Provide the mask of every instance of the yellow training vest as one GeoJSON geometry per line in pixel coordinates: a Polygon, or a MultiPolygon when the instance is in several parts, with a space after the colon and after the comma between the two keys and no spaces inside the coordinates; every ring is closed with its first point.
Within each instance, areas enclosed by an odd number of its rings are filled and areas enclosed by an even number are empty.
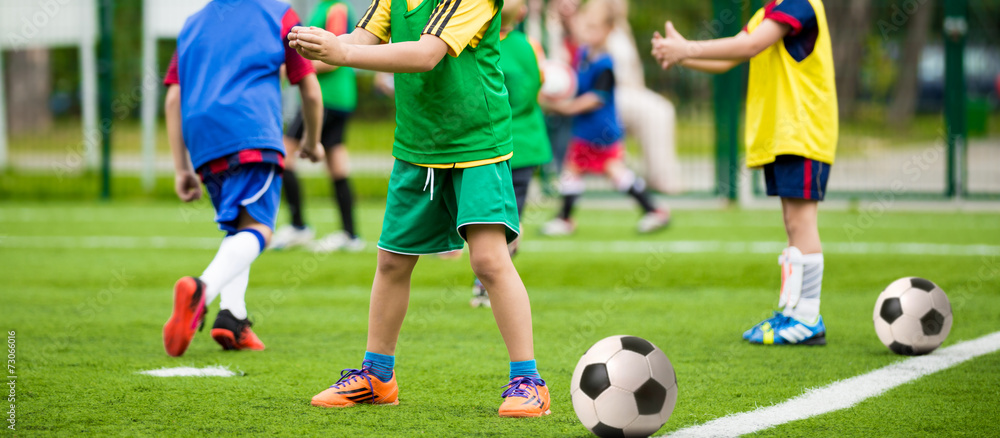
{"type": "MultiPolygon", "coordinates": [[[[834,163],[839,129],[838,108],[831,41],[824,6],[821,0],[808,0],[815,11],[818,29],[818,35],[813,52],[801,62],[796,61],[786,49],[784,38],[751,59],[747,96],[746,131],[747,167],[758,167],[774,162],[777,155],[795,155],[830,164],[834,163]]],[[[757,11],[747,26],[747,31],[751,33],[764,22],[765,9],[757,11]]]]}

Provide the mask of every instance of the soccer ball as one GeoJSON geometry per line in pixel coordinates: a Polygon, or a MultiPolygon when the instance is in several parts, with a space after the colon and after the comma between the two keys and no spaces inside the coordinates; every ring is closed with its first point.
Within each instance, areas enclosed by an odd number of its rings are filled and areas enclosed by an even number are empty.
{"type": "Polygon", "coordinates": [[[950,303],[944,291],[931,281],[916,277],[906,277],[893,282],[881,293],[875,305],[873,317],[875,330],[882,343],[895,353],[905,355],[920,355],[930,353],[941,345],[950,332],[953,320],[950,303]]]}
{"type": "Polygon", "coordinates": [[[678,394],[676,376],[673,367],[663,351],[644,339],[632,336],[612,336],[597,342],[580,359],[574,371],[571,383],[571,396],[574,409],[582,424],[596,435],[602,437],[625,436],[648,436],[654,433],[667,422],[674,408],[678,394]]]}
{"type": "Polygon", "coordinates": [[[544,78],[544,82],[540,91],[542,98],[549,101],[556,102],[566,100],[576,96],[578,87],[577,76],[575,71],[568,65],[562,62],[551,60],[547,60],[542,63],[541,68],[544,78]]]}

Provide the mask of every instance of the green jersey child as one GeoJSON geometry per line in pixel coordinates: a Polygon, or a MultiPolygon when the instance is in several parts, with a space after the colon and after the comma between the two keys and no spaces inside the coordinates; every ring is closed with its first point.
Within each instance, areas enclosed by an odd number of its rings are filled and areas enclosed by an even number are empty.
{"type": "Polygon", "coordinates": [[[499,61],[500,0],[465,2],[454,0],[374,0],[352,33],[338,37],[320,28],[294,28],[289,35],[290,45],[305,57],[334,65],[395,73],[396,127],[393,154],[396,160],[391,176],[369,312],[367,350],[360,369],[345,370],[338,382],[312,399],[312,405],[324,407],[348,407],[358,403],[397,404],[398,389],[393,369],[396,344],[408,304],[411,274],[419,256],[457,250],[468,242],[473,271],[491,293],[493,311],[510,357],[510,377],[498,415],[505,417],[531,417],[549,414],[549,390],[535,367],[530,306],[527,293],[506,248],[520,233],[509,162],[513,149],[510,106],[499,61]]]}
{"type": "MultiPolygon", "coordinates": [[[[512,132],[518,133],[514,136],[514,155],[511,159],[512,177],[519,218],[523,217],[530,183],[539,166],[549,163],[553,157],[551,145],[546,128],[545,119],[538,98],[543,81],[540,65],[544,55],[540,45],[515,28],[528,12],[524,0],[505,0],[501,13],[500,48],[502,55],[500,62],[509,96],[512,114],[512,132]]],[[[490,307],[489,295],[483,283],[476,278],[473,288],[472,307],[490,307]]],[[[520,239],[509,245],[511,256],[515,255],[520,239]]]]}

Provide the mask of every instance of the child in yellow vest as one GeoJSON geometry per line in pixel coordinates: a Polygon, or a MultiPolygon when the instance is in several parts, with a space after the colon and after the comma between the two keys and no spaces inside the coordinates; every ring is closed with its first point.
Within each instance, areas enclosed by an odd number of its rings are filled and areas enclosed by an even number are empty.
{"type": "Polygon", "coordinates": [[[823,2],[819,0],[774,0],[756,12],[744,30],[735,37],[704,41],[688,41],[667,21],[665,36],[655,34],[653,53],[664,69],[676,65],[711,73],[723,73],[748,60],[750,67],[746,115],[747,166],[764,169],[768,195],[781,197],[788,245],[779,258],[782,275],[779,305],[783,310],[744,333],[744,339],[756,344],[826,345],[825,326],[819,312],[824,263],[817,223],[818,203],[823,200],[838,141],[838,113],[831,42],[823,2]]]}

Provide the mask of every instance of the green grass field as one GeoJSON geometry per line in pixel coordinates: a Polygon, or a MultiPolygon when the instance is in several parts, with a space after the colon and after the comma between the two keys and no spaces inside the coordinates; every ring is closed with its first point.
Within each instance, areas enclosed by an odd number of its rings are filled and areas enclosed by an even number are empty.
{"type": "MultiPolygon", "coordinates": [[[[998,214],[888,212],[876,218],[831,211],[821,214],[821,231],[827,246],[823,313],[828,325],[829,346],[808,348],[755,347],[740,341],[741,332],[767,315],[776,300],[779,278],[776,257],[784,236],[779,211],[678,211],[673,229],[648,238],[634,234],[634,211],[583,209],[579,215],[579,234],[569,239],[543,239],[536,232],[551,210],[537,206],[528,211],[526,248],[515,260],[532,297],[537,360],[553,392],[553,415],[540,419],[506,420],[496,417],[508,359],[489,310],[468,307],[471,276],[467,257],[453,262],[427,257],[416,266],[410,309],[396,355],[402,402],[398,407],[361,407],[345,411],[311,408],[309,398],[336,381],[342,368],[358,367],[365,343],[368,294],[375,265],[375,252],[318,256],[303,251],[267,252],[254,264],[248,300],[256,331],[269,348],[263,352],[224,352],[203,332],[181,359],[163,353],[160,328],[170,313],[171,285],[180,276],[198,274],[210,260],[220,233],[215,230],[210,205],[155,202],[78,203],[58,201],[0,204],[1,330],[16,330],[16,430],[13,435],[245,436],[589,436],[574,415],[569,396],[570,377],[576,362],[589,345],[606,336],[631,333],[659,345],[673,361],[679,383],[677,408],[660,434],[783,401],[819,387],[903,360],[880,344],[871,325],[872,309],[878,293],[895,278],[917,275],[936,281],[950,295],[956,321],[945,347],[1000,330],[1000,264],[996,256],[966,255],[975,247],[997,254],[1000,238],[998,214]],[[136,373],[164,367],[222,365],[240,373],[239,377],[159,378],[136,373]],[[907,253],[901,243],[947,244],[949,255],[907,253]],[[662,250],[680,243],[704,249],[677,253],[662,250]]],[[[763,431],[761,436],[975,436],[997,436],[1000,409],[1000,353],[993,353],[904,385],[854,407],[763,431]]],[[[381,223],[381,205],[364,203],[360,212],[361,231],[372,249],[381,223]]],[[[335,230],[330,201],[316,199],[307,213],[321,233],[335,230]]]]}

